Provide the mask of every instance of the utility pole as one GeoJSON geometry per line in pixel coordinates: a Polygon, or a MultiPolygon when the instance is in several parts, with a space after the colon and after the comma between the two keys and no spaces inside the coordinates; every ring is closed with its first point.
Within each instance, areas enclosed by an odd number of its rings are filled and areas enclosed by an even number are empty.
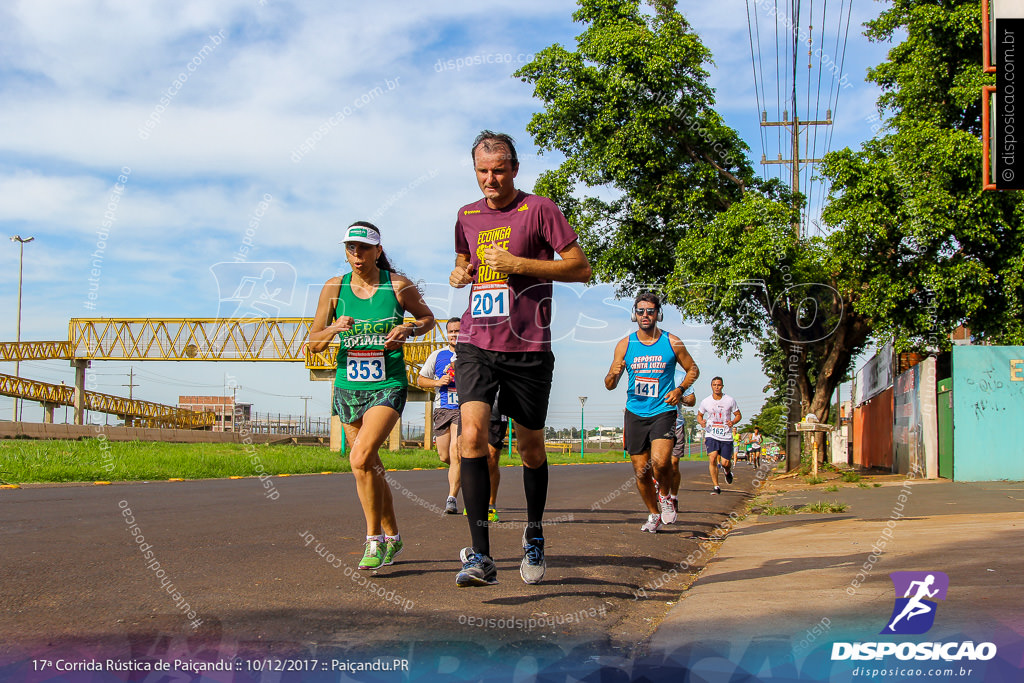
{"type": "Polygon", "coordinates": [[[585,439],[584,416],[584,407],[588,397],[584,396],[578,396],[581,404],[581,428],[580,432],[581,440],[581,459],[584,455],[585,439]]]}
{"type": "MultiPolygon", "coordinates": [[[[35,237],[30,237],[24,238],[19,235],[13,235],[10,240],[19,244],[19,262],[18,285],[16,326],[16,342],[20,344],[20,334],[22,302],[23,260],[24,248],[24,244],[34,241],[35,237]]],[[[19,421],[19,397],[13,397],[13,422],[19,421]]],[[[19,358],[15,363],[15,377],[20,377],[20,351],[19,358]]]]}
{"type": "Polygon", "coordinates": [[[308,433],[308,401],[313,397],[307,396],[298,397],[304,401],[304,411],[303,430],[303,434],[308,433]]]}
{"type": "MultiPolygon", "coordinates": [[[[826,110],[826,121],[801,121],[796,114],[795,105],[793,121],[788,121],[788,111],[783,110],[783,121],[767,121],[767,112],[762,110],[762,119],[760,125],[764,127],[779,126],[789,128],[792,138],[792,159],[783,159],[780,152],[777,160],[768,160],[764,154],[761,161],[762,165],[791,165],[791,189],[796,202],[796,195],[800,192],[799,176],[801,164],[821,162],[821,159],[813,158],[800,159],[800,146],[799,141],[801,126],[832,125],[831,110],[826,110]]],[[[803,238],[801,226],[803,221],[798,221],[794,226],[797,239],[803,238]]]]}
{"type": "MultiPolygon", "coordinates": [[[[802,126],[832,125],[831,109],[826,109],[826,121],[801,121],[797,114],[796,79],[795,71],[796,65],[794,60],[794,72],[792,102],[794,115],[792,121],[788,121],[788,111],[784,110],[782,121],[767,121],[767,111],[762,110],[761,127],[780,126],[789,128],[792,139],[792,159],[783,159],[780,151],[777,160],[769,160],[762,154],[762,165],[780,165],[789,164],[791,168],[791,187],[795,209],[800,186],[799,179],[801,164],[821,162],[821,159],[809,158],[801,159],[799,139],[802,126]]],[[[795,425],[803,418],[803,402],[790,399],[788,407],[786,444],[787,472],[799,467],[802,437],[795,429],[795,425]]],[[[793,225],[794,237],[797,241],[803,239],[801,218],[797,215],[796,221],[793,225]]],[[[787,351],[787,355],[794,353],[798,350],[794,348],[787,351]]]]}
{"type": "Polygon", "coordinates": [[[124,384],[121,386],[127,386],[129,389],[129,400],[133,400],[133,387],[138,385],[133,384],[133,366],[130,366],[129,380],[129,384],[124,384]]]}

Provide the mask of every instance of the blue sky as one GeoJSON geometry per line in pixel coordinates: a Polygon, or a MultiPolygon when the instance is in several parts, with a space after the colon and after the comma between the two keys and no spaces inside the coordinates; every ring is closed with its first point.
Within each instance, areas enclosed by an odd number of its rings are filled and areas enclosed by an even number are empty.
{"type": "MultiPolygon", "coordinates": [[[[535,52],[555,42],[571,48],[582,27],[571,22],[572,2],[531,1],[479,3],[352,3],[219,0],[168,5],[128,2],[10,2],[0,10],[0,222],[6,235],[35,236],[25,248],[22,340],[65,339],[71,317],[211,317],[234,312],[239,278],[269,269],[281,291],[263,309],[282,315],[310,315],[321,283],[341,269],[340,230],[354,219],[369,218],[381,226],[386,248],[398,267],[422,283],[438,318],[462,313],[466,296],[446,288],[453,257],[452,230],[457,207],[479,198],[467,146],[482,127],[510,132],[520,143],[519,187],[530,189],[539,173],[558,164],[558,156],[539,156],[525,128],[538,106],[529,86],[509,76],[535,52]]],[[[579,395],[587,395],[587,425],[620,423],[624,395],[602,388],[615,340],[629,332],[628,304],[612,301],[612,288],[565,290],[558,300],[565,332],[554,347],[558,359],[549,425],[579,424],[579,395]]],[[[227,374],[240,386],[237,397],[263,411],[301,414],[306,394],[311,415],[329,414],[329,384],[311,383],[302,364],[94,363],[96,390],[127,394],[129,364],[135,369],[135,397],[175,404],[178,394],[220,394],[227,374]]],[[[765,46],[787,25],[774,16],[775,0],[681,3],[679,7],[714,54],[711,79],[722,115],[751,144],[751,157],[788,155],[788,136],[760,134],[747,19],[748,7],[765,46]]],[[[885,6],[860,0],[854,4],[832,135],[833,150],[871,137],[877,89],[863,80],[866,68],[882,60],[887,46],[869,45],[859,26],[885,6]]],[[[759,410],[765,381],[753,354],[728,365],[714,356],[705,327],[685,324],[670,310],[663,326],[685,339],[703,371],[697,394],[706,395],[711,375],[722,374],[747,417],[759,410]]],[[[0,298],[7,313],[0,322],[0,339],[15,339],[18,245],[8,244],[0,253],[0,298]]],[[[813,32],[827,64],[841,61],[833,44],[842,3],[833,3],[813,32]]],[[[21,375],[40,380],[73,382],[67,361],[22,362],[21,375]]],[[[760,56],[770,121],[776,117],[774,45],[760,56]]],[[[42,420],[39,405],[26,402],[26,419],[42,420]]],[[[12,400],[0,397],[0,419],[10,419],[12,400]]],[[[422,423],[422,411],[413,406],[406,417],[422,423]]]]}

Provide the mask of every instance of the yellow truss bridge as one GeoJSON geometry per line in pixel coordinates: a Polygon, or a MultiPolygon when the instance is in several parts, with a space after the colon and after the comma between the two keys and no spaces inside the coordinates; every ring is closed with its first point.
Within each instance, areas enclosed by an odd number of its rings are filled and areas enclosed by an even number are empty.
{"type": "MultiPolygon", "coordinates": [[[[96,407],[89,406],[89,393],[84,390],[85,367],[93,360],[223,361],[304,362],[314,379],[330,378],[336,368],[337,343],[322,353],[311,353],[306,346],[312,317],[227,319],[217,318],[74,318],[69,321],[68,341],[0,342],[0,361],[69,359],[76,368],[75,387],[63,387],[73,395],[67,404],[58,399],[58,393],[45,387],[62,387],[10,377],[14,381],[4,385],[11,393],[0,391],[7,395],[39,401],[45,404],[74,405],[75,423],[81,425],[83,409],[95,410],[148,420],[164,419],[165,414],[144,406],[159,406],[166,411],[173,407],[115,397],[121,404],[94,398],[96,407]]],[[[429,354],[446,344],[439,324],[427,334],[405,344],[404,353],[410,383],[415,387],[415,378],[429,354]]],[[[183,414],[175,426],[191,428],[202,427],[183,414]]]]}
{"type": "MultiPolygon", "coordinates": [[[[84,408],[91,411],[115,414],[122,418],[129,424],[142,427],[164,427],[198,429],[212,427],[216,416],[211,412],[197,412],[167,405],[95,392],[85,391],[84,396],[84,408]]],[[[74,406],[75,387],[41,382],[0,373],[0,395],[37,401],[44,406],[46,418],[44,422],[53,422],[53,409],[57,406],[74,406]]]]}

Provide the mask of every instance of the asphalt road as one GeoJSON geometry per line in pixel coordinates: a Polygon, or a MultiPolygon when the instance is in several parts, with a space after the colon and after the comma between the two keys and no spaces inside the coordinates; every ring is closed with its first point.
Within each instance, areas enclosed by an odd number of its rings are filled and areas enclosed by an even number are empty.
{"type": "Polygon", "coordinates": [[[552,467],[546,521],[548,574],[541,585],[526,586],[518,575],[525,510],[520,471],[503,467],[498,505],[502,522],[492,526],[492,552],[498,567],[498,586],[457,589],[458,550],[470,541],[465,517],[439,514],[447,488],[444,470],[388,472],[405,547],[395,565],[373,572],[355,570],[362,553],[363,521],[351,474],[276,477],[263,483],[256,479],[29,487],[0,493],[0,661],[58,654],[137,660],[156,657],[317,656],[374,652],[414,658],[430,650],[434,667],[450,664],[465,671],[489,658],[556,657],[626,658],[638,654],[692,575],[680,574],[662,584],[661,578],[749,498],[754,470],[741,463],[736,481],[720,496],[711,496],[706,463],[683,463],[679,521],[655,535],[639,532],[645,517],[628,463],[552,467]]]}

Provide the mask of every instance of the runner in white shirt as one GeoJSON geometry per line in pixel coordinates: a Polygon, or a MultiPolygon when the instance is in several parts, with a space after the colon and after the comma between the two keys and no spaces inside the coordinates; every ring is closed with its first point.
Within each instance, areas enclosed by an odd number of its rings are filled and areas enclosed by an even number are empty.
{"type": "Polygon", "coordinates": [[[758,427],[755,427],[753,433],[748,435],[749,439],[748,454],[752,466],[756,468],[760,467],[762,450],[762,435],[761,435],[758,427]]]}
{"type": "Polygon", "coordinates": [[[697,420],[705,432],[705,443],[709,458],[709,467],[713,488],[712,495],[720,494],[721,490],[718,484],[718,466],[720,457],[728,485],[733,482],[732,466],[733,452],[733,427],[740,422],[742,416],[735,399],[723,393],[724,383],[721,377],[715,376],[711,382],[712,395],[702,400],[697,412],[697,420]]]}

